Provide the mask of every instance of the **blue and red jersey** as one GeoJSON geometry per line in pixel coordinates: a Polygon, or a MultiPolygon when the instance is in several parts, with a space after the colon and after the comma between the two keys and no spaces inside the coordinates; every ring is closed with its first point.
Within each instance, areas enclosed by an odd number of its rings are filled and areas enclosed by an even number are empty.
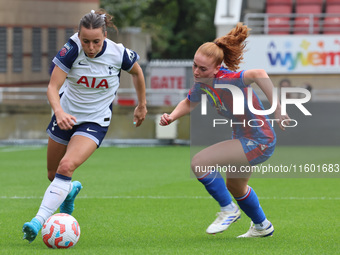
{"type": "MultiPolygon", "coordinates": [[[[248,105],[248,90],[251,86],[244,84],[243,76],[245,71],[233,72],[224,67],[221,67],[214,80],[213,85],[208,85],[204,83],[197,82],[189,91],[188,98],[191,102],[201,102],[201,94],[207,94],[207,98],[211,105],[216,108],[219,114],[229,120],[232,125],[233,130],[232,139],[240,139],[244,148],[246,153],[252,151],[253,149],[251,145],[257,145],[259,149],[263,154],[268,147],[275,147],[276,137],[272,124],[269,120],[268,116],[264,115],[257,115],[251,112],[248,105]],[[215,88],[217,84],[224,84],[228,86],[233,85],[240,89],[243,95],[244,101],[244,114],[240,115],[233,114],[233,100],[242,100],[242,98],[234,95],[232,93],[228,88],[215,88]]],[[[256,93],[253,90],[252,99],[253,107],[257,110],[264,110],[262,103],[256,93]]],[[[253,156],[247,155],[250,162],[253,156]]]]}

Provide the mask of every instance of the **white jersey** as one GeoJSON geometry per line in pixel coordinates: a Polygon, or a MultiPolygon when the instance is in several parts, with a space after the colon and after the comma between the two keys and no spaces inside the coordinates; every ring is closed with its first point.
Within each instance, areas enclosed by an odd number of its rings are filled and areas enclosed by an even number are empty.
{"type": "Polygon", "coordinates": [[[60,100],[63,110],[68,113],[76,117],[77,121],[76,125],[86,122],[92,122],[97,123],[102,126],[109,126],[112,113],[112,104],[119,86],[119,82],[121,69],[126,71],[130,71],[132,67],[139,58],[137,53],[124,47],[122,44],[117,44],[108,39],[105,39],[102,51],[94,58],[88,58],[82,48],[81,43],[78,37],[78,33],[75,33],[53,59],[53,63],[67,73],[67,78],[63,86],[63,93],[60,100]]]}

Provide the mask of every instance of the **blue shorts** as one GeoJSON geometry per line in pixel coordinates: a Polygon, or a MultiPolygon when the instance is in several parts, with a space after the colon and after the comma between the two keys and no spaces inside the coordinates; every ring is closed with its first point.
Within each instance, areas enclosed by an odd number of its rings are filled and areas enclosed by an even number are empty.
{"type": "Polygon", "coordinates": [[[107,132],[108,128],[109,127],[103,127],[96,123],[90,122],[83,123],[79,125],[74,125],[72,129],[70,130],[61,130],[57,124],[56,118],[55,115],[53,115],[50,123],[46,130],[50,138],[56,142],[66,145],[68,144],[72,136],[77,135],[79,135],[87,137],[93,140],[97,145],[97,147],[99,147],[103,140],[107,132]]]}
{"type": "Polygon", "coordinates": [[[256,165],[261,163],[265,161],[271,157],[274,151],[276,142],[276,139],[272,140],[274,141],[268,144],[267,139],[262,142],[264,143],[261,143],[261,139],[258,139],[254,140],[244,137],[242,137],[237,139],[241,140],[240,141],[242,145],[243,149],[250,164],[251,165],[256,165]]]}

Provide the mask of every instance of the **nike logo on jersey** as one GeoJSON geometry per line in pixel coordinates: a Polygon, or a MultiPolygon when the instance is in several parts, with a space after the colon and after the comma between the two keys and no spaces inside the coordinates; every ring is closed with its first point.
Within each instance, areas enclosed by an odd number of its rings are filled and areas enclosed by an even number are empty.
{"type": "Polygon", "coordinates": [[[249,140],[247,144],[245,145],[250,146],[256,145],[253,143],[255,142],[250,141],[249,140]]]}
{"type": "Polygon", "coordinates": [[[98,132],[96,130],[90,129],[89,126],[86,130],[86,131],[91,132],[98,132]]]}
{"type": "Polygon", "coordinates": [[[59,195],[60,197],[60,194],[56,192],[50,191],[50,193],[59,195]]]}
{"type": "Polygon", "coordinates": [[[262,152],[263,150],[267,149],[268,146],[267,145],[263,145],[262,143],[261,148],[262,152]]]}
{"type": "Polygon", "coordinates": [[[79,61],[78,64],[82,66],[87,66],[89,65],[85,62],[79,61]]]}

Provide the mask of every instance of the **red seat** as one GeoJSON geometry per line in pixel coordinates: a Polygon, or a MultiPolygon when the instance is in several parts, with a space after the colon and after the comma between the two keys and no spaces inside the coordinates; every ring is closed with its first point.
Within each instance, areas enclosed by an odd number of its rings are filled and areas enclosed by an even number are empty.
{"type": "Polygon", "coordinates": [[[293,33],[296,34],[310,34],[308,33],[318,34],[320,31],[319,19],[317,18],[312,19],[308,17],[296,17],[294,21],[294,26],[293,33]],[[312,26],[312,31],[310,31],[310,26],[311,20],[314,21],[313,28],[312,26]]]}
{"type": "Polygon", "coordinates": [[[294,0],[267,0],[266,3],[268,5],[273,5],[277,4],[282,5],[291,5],[292,7],[293,1],[294,0]]]}
{"type": "Polygon", "coordinates": [[[323,2],[323,0],[296,0],[296,5],[305,4],[309,4],[307,5],[314,4],[318,4],[322,6],[323,2]]]}
{"type": "Polygon", "coordinates": [[[292,6],[288,5],[269,5],[268,7],[267,5],[266,12],[268,14],[273,14],[271,13],[282,14],[288,14],[292,13],[292,6]]]}
{"type": "Polygon", "coordinates": [[[287,16],[280,16],[279,14],[290,14],[292,11],[292,6],[288,5],[269,5],[271,6],[267,6],[267,14],[277,14],[279,15],[274,15],[276,16],[269,15],[268,22],[268,34],[289,34],[290,32],[290,25],[289,20],[291,19],[287,16]]]}
{"type": "Polygon", "coordinates": [[[322,13],[322,5],[314,4],[299,4],[301,5],[296,5],[296,13],[302,13],[306,14],[307,13],[318,14],[322,13]]]}
{"type": "Polygon", "coordinates": [[[303,3],[299,4],[297,2],[296,9],[296,14],[315,14],[314,18],[311,17],[306,15],[299,15],[295,18],[294,25],[293,33],[296,34],[306,34],[310,33],[310,23],[314,22],[313,23],[313,33],[317,35],[320,31],[319,18],[321,16],[319,16],[322,12],[322,5],[320,4],[308,4],[303,3]]]}
{"type": "Polygon", "coordinates": [[[333,13],[337,14],[339,13],[340,15],[340,4],[336,5],[327,5],[326,8],[326,14],[333,13]]]}
{"type": "Polygon", "coordinates": [[[340,0],[326,0],[326,5],[333,4],[340,4],[340,0]]]}
{"type": "Polygon", "coordinates": [[[268,34],[290,34],[290,18],[288,17],[271,17],[273,18],[268,18],[268,34]]]}
{"type": "Polygon", "coordinates": [[[340,17],[327,17],[324,19],[323,30],[323,34],[340,34],[340,17]]]}
{"type": "Polygon", "coordinates": [[[340,34],[340,0],[326,0],[326,8],[325,12],[326,16],[325,15],[323,26],[323,34],[340,34]]]}
{"type": "Polygon", "coordinates": [[[287,15],[288,16],[281,15],[283,14],[291,14],[293,9],[293,1],[291,0],[267,0],[266,11],[269,17],[268,18],[268,34],[290,34],[290,17],[287,15]],[[277,14],[278,15],[271,15],[269,14],[277,14]]]}

